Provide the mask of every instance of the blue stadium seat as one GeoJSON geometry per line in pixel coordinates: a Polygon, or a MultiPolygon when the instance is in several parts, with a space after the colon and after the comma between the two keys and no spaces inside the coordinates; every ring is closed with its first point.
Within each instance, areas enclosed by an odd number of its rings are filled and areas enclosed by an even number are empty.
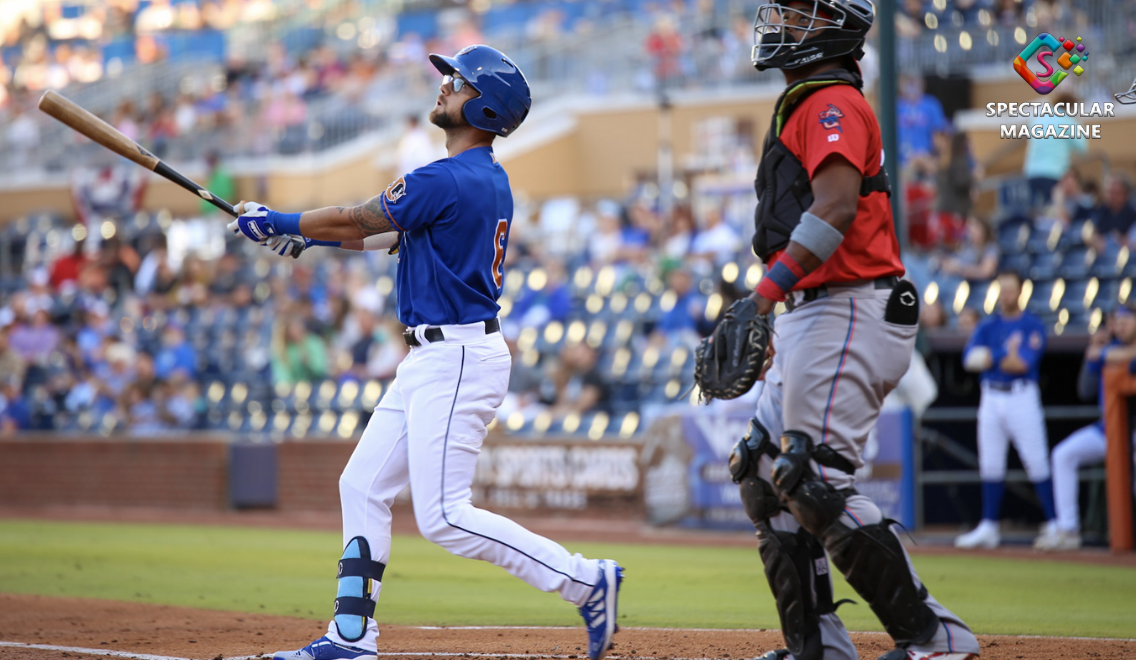
{"type": "Polygon", "coordinates": [[[1010,255],[1024,252],[1031,234],[1032,224],[1028,218],[1018,217],[1011,217],[998,226],[998,241],[1002,255],[1010,255]]]}
{"type": "Polygon", "coordinates": [[[1056,271],[1059,276],[1068,280],[1082,279],[1088,277],[1091,269],[1096,260],[1096,253],[1090,248],[1083,246],[1077,246],[1064,253],[1060,265],[1056,271]]]}
{"type": "Polygon", "coordinates": [[[1066,309],[1072,317],[1084,314],[1093,308],[1095,299],[1099,292],[1099,281],[1094,278],[1067,281],[1065,291],[1060,303],[1060,309],[1066,309]]]}
{"type": "Polygon", "coordinates": [[[1026,279],[1029,275],[1029,271],[1032,263],[1032,259],[1029,253],[1022,252],[1015,254],[1007,254],[1003,253],[1000,260],[999,268],[1002,270],[1008,270],[1016,273],[1026,279]]]}
{"type": "Polygon", "coordinates": [[[985,303],[987,294],[993,281],[985,281],[969,282],[969,292],[966,300],[964,306],[970,308],[977,310],[980,314],[985,314],[985,303]]]}
{"type": "Polygon", "coordinates": [[[1099,282],[1099,290],[1093,302],[1093,307],[1101,309],[1105,314],[1110,313],[1114,309],[1118,302],[1118,294],[1121,280],[1117,279],[1101,279],[1099,282]]]}
{"type": "Polygon", "coordinates": [[[1092,224],[1090,220],[1080,220],[1074,222],[1063,232],[1060,245],[1062,249],[1066,249],[1086,244],[1086,240],[1092,233],[1092,224]]]}
{"type": "Polygon", "coordinates": [[[1053,252],[1042,252],[1035,255],[1030,267],[1028,277],[1033,280],[1047,280],[1056,277],[1059,268],[1062,262],[1062,257],[1061,253],[1053,252]]]}
{"type": "Polygon", "coordinates": [[[1053,292],[1056,285],[1057,280],[1033,281],[1033,290],[1030,298],[1027,304],[1027,310],[1032,313],[1040,317],[1045,318],[1056,314],[1056,308],[1052,303],[1053,292]]]}
{"type": "Polygon", "coordinates": [[[1034,254],[1043,254],[1055,251],[1059,246],[1061,231],[1060,225],[1055,224],[1051,227],[1044,227],[1034,226],[1031,231],[1029,239],[1026,247],[1028,251],[1034,254]]]}
{"type": "Polygon", "coordinates": [[[1116,244],[1108,243],[1103,251],[1097,254],[1094,262],[1090,270],[1090,274],[1095,277],[1102,278],[1111,278],[1119,276],[1127,264],[1128,258],[1128,250],[1121,250],[1116,244]]]}

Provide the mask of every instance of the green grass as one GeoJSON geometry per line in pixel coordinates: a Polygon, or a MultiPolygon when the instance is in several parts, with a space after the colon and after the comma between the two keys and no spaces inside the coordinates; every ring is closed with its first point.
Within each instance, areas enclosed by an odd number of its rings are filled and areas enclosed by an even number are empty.
{"type": "MultiPolygon", "coordinates": [[[[0,520],[0,592],[86,597],[320,618],[327,617],[335,589],[335,564],[341,549],[338,533],[225,527],[13,521],[0,520]]],[[[1136,637],[1136,569],[1115,567],[961,556],[915,556],[915,564],[932,593],[981,633],[1136,637]]],[[[587,556],[617,558],[629,573],[621,597],[621,624],[632,626],[731,628],[777,627],[777,619],[756,549],[586,543],[571,543],[569,549],[587,556]]],[[[417,537],[397,536],[378,611],[380,623],[444,625],[579,625],[575,609],[551,595],[539,592],[487,563],[457,558],[417,537]]],[[[867,605],[843,606],[839,612],[851,630],[881,630],[867,605]]],[[[844,582],[837,579],[837,598],[856,598],[844,582]]]]}

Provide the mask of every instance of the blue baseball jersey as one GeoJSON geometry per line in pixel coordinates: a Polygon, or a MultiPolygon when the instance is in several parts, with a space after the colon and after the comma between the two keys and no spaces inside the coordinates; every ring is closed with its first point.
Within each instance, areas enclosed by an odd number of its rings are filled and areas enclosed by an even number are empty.
{"type": "Polygon", "coordinates": [[[964,355],[975,347],[982,346],[990,349],[993,362],[991,367],[982,373],[981,380],[987,382],[1009,383],[1019,379],[1028,379],[1036,382],[1039,378],[1039,367],[1046,344],[1046,329],[1037,317],[1027,312],[1023,312],[1016,317],[1008,319],[999,314],[991,315],[979,323],[969,340],[964,351],[964,355]],[[1009,374],[1002,371],[999,366],[1002,359],[1008,355],[1015,346],[1020,357],[1029,369],[1025,374],[1009,374]]]}
{"type": "Polygon", "coordinates": [[[454,157],[433,162],[397,179],[381,195],[384,212],[401,234],[397,273],[398,319],[406,326],[462,324],[491,320],[497,316],[509,230],[513,214],[513,200],[507,174],[497,161],[490,146],[467,150],[454,157]]]}
{"type": "MultiPolygon", "coordinates": [[[[1098,384],[1097,395],[1097,399],[1101,414],[1101,418],[1096,422],[1096,426],[1103,430],[1103,419],[1105,402],[1104,391],[1104,374],[1105,356],[1108,350],[1117,347],[1125,346],[1120,340],[1112,339],[1096,360],[1087,360],[1085,365],[1090,375],[1096,379],[1098,384]]],[[[1129,365],[1129,372],[1136,375],[1136,360],[1132,360],[1129,365]]]]}

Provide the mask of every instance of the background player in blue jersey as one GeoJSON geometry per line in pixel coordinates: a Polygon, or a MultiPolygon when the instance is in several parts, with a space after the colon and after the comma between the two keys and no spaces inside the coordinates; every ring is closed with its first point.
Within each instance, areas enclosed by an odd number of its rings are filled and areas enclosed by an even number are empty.
{"type": "Polygon", "coordinates": [[[1022,282],[1017,273],[1005,272],[999,275],[999,312],[982,321],[975,330],[963,352],[964,364],[968,371],[981,372],[981,398],[978,413],[978,457],[982,488],[982,520],[976,529],[957,538],[954,545],[961,548],[993,548],[1000,544],[999,524],[1009,442],[1013,443],[1030,479],[1033,483],[1047,522],[1042,531],[1042,537],[1053,529],[1055,517],[1045,421],[1038,384],[1040,363],[1046,346],[1046,329],[1037,317],[1021,309],[1019,305],[1022,282]]]}
{"type": "Polygon", "coordinates": [[[1104,429],[1103,369],[1106,364],[1128,364],[1131,372],[1136,373],[1136,308],[1121,305],[1113,314],[1107,329],[1103,329],[1094,335],[1087,350],[1078,381],[1078,395],[1085,400],[1099,399],[1102,419],[1073,433],[1054,448],[1052,454],[1053,485],[1056,508],[1056,525],[1036,540],[1035,548],[1046,551],[1075,550],[1081,546],[1078,494],[1079,486],[1078,470],[1081,466],[1099,463],[1105,459],[1107,444],[1104,429]]]}
{"type": "Polygon", "coordinates": [[[481,443],[507,391],[511,360],[497,316],[513,203],[508,177],[493,155],[494,136],[510,136],[526,117],[531,103],[528,83],[516,65],[499,51],[485,46],[470,46],[453,57],[429,56],[444,78],[429,121],[445,130],[448,156],[396,179],[384,192],[358,207],[328,207],[299,214],[282,214],[253,203],[242,203],[238,230],[262,244],[292,234],[314,243],[360,250],[392,244],[394,232],[401,236],[397,274],[398,318],[408,328],[404,336],[411,349],[370,420],[340,480],[345,550],[339,562],[339,588],[328,634],[300,650],[276,654],[278,660],[351,660],[376,656],[378,629],[373,616],[391,546],[391,503],[409,482],[417,525],[424,536],[457,555],[489,561],[543,591],[555,591],[579,608],[589,631],[588,657],[600,660],[611,646],[622,570],[614,561],[585,559],[503,517],[471,506],[471,487],[481,443]]]}

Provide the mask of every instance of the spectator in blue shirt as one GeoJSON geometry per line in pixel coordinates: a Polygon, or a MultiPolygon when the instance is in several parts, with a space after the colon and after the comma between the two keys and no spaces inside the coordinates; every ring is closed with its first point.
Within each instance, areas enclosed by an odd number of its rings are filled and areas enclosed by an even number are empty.
{"type": "Polygon", "coordinates": [[[186,338],[183,329],[175,324],[170,324],[164,331],[162,341],[162,347],[155,356],[154,365],[154,370],[158,378],[164,380],[169,378],[173,372],[180,370],[191,379],[197,375],[197,353],[193,346],[186,338]]]}
{"type": "Polygon", "coordinates": [[[666,278],[668,286],[674,293],[676,297],[674,306],[662,315],[658,322],[657,331],[673,336],[683,333],[693,333],[697,332],[699,320],[704,317],[705,299],[694,285],[690,272],[683,268],[676,268],[669,273],[666,278]]]}
{"type": "Polygon", "coordinates": [[[922,78],[912,75],[904,75],[900,82],[900,96],[897,102],[897,119],[900,165],[902,169],[911,166],[921,167],[929,174],[934,168],[933,157],[937,151],[935,140],[937,135],[950,133],[950,124],[938,99],[931,95],[925,93],[922,78]]]}
{"type": "Polygon", "coordinates": [[[548,260],[543,271],[545,278],[543,282],[531,275],[513,307],[509,317],[518,319],[521,327],[541,327],[551,321],[565,322],[571,309],[571,295],[567,286],[564,265],[556,260],[548,260]]]}
{"type": "Polygon", "coordinates": [[[12,377],[5,377],[0,382],[0,435],[6,435],[18,431],[30,429],[32,425],[30,410],[20,391],[20,381],[12,377]]]}
{"type": "MultiPolygon", "coordinates": [[[[1083,154],[1087,151],[1088,138],[1069,139],[1045,138],[1027,140],[1026,152],[1023,171],[1028,181],[1033,209],[1041,209],[1048,205],[1052,197],[1053,189],[1069,169],[1077,155],[1083,154]]],[[[1030,126],[1074,126],[1079,123],[1075,118],[1056,116],[1045,116],[1030,118],[1030,126]]],[[[1078,102],[1073,95],[1065,93],[1053,100],[1054,105],[1078,102]]]]}

